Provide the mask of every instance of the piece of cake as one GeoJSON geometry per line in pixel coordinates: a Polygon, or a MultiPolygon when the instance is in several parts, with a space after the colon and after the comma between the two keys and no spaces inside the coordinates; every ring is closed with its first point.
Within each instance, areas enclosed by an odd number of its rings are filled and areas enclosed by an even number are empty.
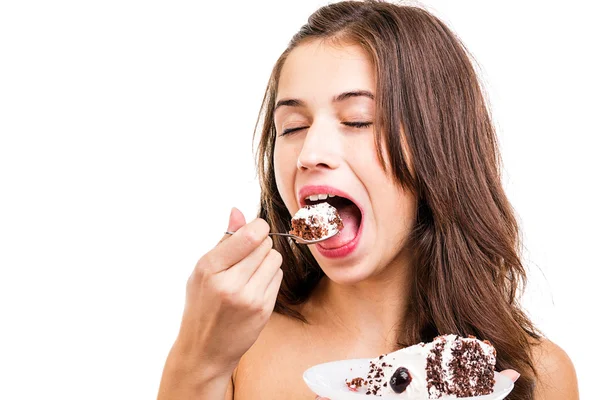
{"type": "Polygon", "coordinates": [[[496,359],[496,351],[488,341],[481,341],[472,336],[465,338],[454,335],[437,336],[431,343],[421,343],[384,355],[370,361],[368,376],[359,379],[355,378],[346,380],[347,387],[354,391],[360,391],[370,395],[395,395],[400,399],[410,400],[459,398],[483,395],[492,393],[495,381],[494,374],[496,359]]]}
{"type": "Polygon", "coordinates": [[[343,227],[342,221],[336,209],[328,203],[325,202],[306,206],[299,209],[292,219],[291,224],[291,229],[289,233],[300,237],[306,240],[316,240],[331,236],[340,231],[343,227]]]}

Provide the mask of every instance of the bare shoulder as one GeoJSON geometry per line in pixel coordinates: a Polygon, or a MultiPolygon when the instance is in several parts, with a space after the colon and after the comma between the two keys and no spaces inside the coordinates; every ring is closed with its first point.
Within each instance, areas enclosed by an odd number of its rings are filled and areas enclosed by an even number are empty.
{"type": "Polygon", "coordinates": [[[262,359],[264,366],[266,359],[271,354],[276,353],[279,346],[283,344],[282,334],[287,331],[292,331],[289,326],[293,323],[289,318],[279,314],[273,313],[254,344],[252,346],[244,355],[234,373],[234,380],[236,377],[237,372],[248,364],[255,365],[255,360],[262,359]]]}
{"type": "Polygon", "coordinates": [[[548,339],[543,338],[533,345],[532,350],[533,361],[538,373],[538,379],[535,392],[535,399],[553,400],[556,399],[564,400],[579,399],[578,387],[576,374],[574,366],[568,354],[560,347],[548,339]]]}
{"type": "Polygon", "coordinates": [[[309,398],[311,393],[302,380],[302,373],[307,363],[305,356],[306,342],[302,340],[304,336],[301,326],[301,322],[274,312],[254,344],[243,356],[234,372],[233,381],[235,400],[253,400],[283,398],[292,400],[309,398]],[[294,360],[293,364],[288,360],[294,360]]]}

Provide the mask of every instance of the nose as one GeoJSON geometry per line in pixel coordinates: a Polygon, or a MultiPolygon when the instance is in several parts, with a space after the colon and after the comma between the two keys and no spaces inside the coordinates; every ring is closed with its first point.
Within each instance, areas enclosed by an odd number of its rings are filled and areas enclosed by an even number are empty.
{"type": "Polygon", "coordinates": [[[337,169],[340,165],[340,151],[341,145],[335,128],[323,123],[319,124],[315,122],[309,129],[305,137],[297,162],[298,169],[302,171],[308,170],[331,169],[337,169]]]}

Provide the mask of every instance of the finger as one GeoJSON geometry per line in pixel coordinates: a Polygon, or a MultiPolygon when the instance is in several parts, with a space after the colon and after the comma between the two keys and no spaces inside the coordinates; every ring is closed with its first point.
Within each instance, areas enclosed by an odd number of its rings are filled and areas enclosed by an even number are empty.
{"type": "Polygon", "coordinates": [[[264,293],[278,270],[280,269],[282,262],[282,257],[280,253],[273,249],[271,249],[260,266],[254,273],[249,280],[247,285],[249,289],[255,291],[255,293],[264,293]]]}
{"type": "MultiPolygon", "coordinates": [[[[242,212],[238,208],[233,207],[230,213],[227,231],[230,232],[234,232],[236,231],[246,224],[245,218],[242,212]]],[[[225,234],[218,243],[220,243],[232,235],[225,234]]]]}
{"type": "Polygon", "coordinates": [[[507,377],[513,381],[515,383],[520,376],[520,374],[516,371],[511,369],[507,369],[502,371],[499,373],[507,377]]]}
{"type": "Polygon", "coordinates": [[[266,307],[272,312],[274,308],[281,285],[283,278],[283,272],[280,267],[275,273],[265,291],[265,299],[266,307]]]}
{"type": "Polygon", "coordinates": [[[202,262],[210,266],[211,272],[217,273],[227,269],[236,264],[249,255],[267,238],[270,228],[268,224],[262,219],[255,219],[238,229],[235,234],[231,235],[228,239],[221,242],[212,250],[203,257],[202,262]]]}
{"type": "Polygon", "coordinates": [[[257,269],[259,269],[271,250],[273,245],[273,239],[268,235],[263,242],[249,255],[236,264],[224,271],[222,271],[226,280],[233,283],[237,283],[241,286],[245,286],[249,281],[257,269]]]}

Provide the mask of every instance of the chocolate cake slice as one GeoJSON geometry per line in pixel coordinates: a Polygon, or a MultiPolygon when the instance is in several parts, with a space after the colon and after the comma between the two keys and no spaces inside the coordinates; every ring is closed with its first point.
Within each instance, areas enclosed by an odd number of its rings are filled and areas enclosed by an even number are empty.
{"type": "Polygon", "coordinates": [[[494,372],[496,360],[496,351],[489,341],[481,341],[471,336],[465,338],[454,335],[437,336],[431,343],[422,343],[384,355],[370,361],[370,369],[362,385],[351,388],[349,384],[358,381],[352,379],[345,381],[352,390],[364,390],[366,394],[378,396],[387,395],[395,395],[400,399],[414,400],[460,398],[491,394],[495,383],[494,372]]]}
{"type": "Polygon", "coordinates": [[[304,206],[293,216],[291,223],[291,229],[289,233],[300,237],[306,240],[315,240],[331,236],[340,231],[343,227],[342,221],[336,209],[328,203],[324,202],[316,204],[304,206]]]}
{"type": "Polygon", "coordinates": [[[453,335],[445,335],[435,339],[431,350],[427,358],[427,388],[431,399],[437,399],[447,395],[454,395],[459,398],[483,395],[492,393],[495,381],[494,372],[496,357],[495,350],[488,341],[480,341],[473,337],[463,338],[453,335]]]}

